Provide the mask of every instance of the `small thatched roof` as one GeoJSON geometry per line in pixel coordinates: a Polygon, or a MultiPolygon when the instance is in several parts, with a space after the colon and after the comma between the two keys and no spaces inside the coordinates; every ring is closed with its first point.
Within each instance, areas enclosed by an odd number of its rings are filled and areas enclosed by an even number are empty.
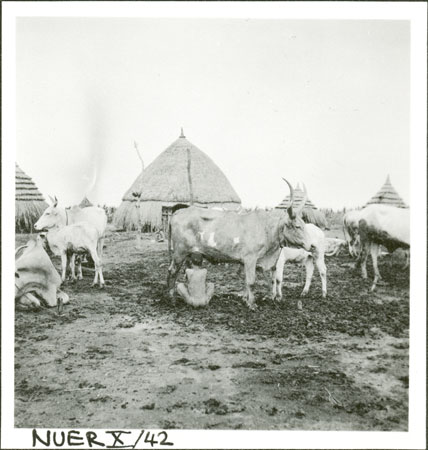
{"type": "Polygon", "coordinates": [[[162,220],[162,207],[173,207],[177,205],[191,205],[193,195],[193,204],[200,206],[221,207],[228,209],[236,209],[241,205],[241,200],[220,168],[204,153],[184,137],[183,132],[180,137],[176,140],[153,161],[137,178],[123,196],[123,201],[115,213],[114,222],[117,227],[129,229],[138,229],[140,219],[142,225],[147,224],[153,227],[160,227],[162,220]],[[140,194],[140,201],[132,194],[140,194]]]}
{"type": "Polygon", "coordinates": [[[78,206],[81,208],[83,208],[93,206],[93,204],[89,201],[87,197],[85,196],[81,202],[78,206]]]}
{"type": "Polygon", "coordinates": [[[381,188],[377,193],[377,194],[370,199],[365,206],[372,204],[386,204],[392,206],[403,208],[408,208],[408,207],[401,198],[398,194],[394,187],[392,186],[389,175],[388,175],[386,180],[384,184],[381,188]]]}
{"type": "Polygon", "coordinates": [[[23,172],[21,168],[16,163],[15,168],[15,226],[16,232],[32,232],[34,223],[36,222],[48,206],[40,192],[31,178],[23,172]]]}
{"type": "MultiPolygon", "coordinates": [[[[308,197],[302,212],[302,216],[303,220],[307,223],[312,223],[322,228],[327,228],[327,223],[325,215],[319,210],[316,207],[308,197]]],[[[304,199],[304,191],[299,187],[298,183],[294,191],[294,207],[297,208],[301,205],[304,199]]],[[[290,202],[290,194],[275,208],[280,209],[286,209],[290,202]]]]}

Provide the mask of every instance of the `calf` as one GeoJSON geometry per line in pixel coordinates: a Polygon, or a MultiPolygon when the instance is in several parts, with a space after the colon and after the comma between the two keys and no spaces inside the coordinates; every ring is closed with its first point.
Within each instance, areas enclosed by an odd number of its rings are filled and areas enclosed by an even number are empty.
{"type": "Polygon", "coordinates": [[[323,230],[312,224],[305,224],[305,232],[308,237],[308,242],[310,245],[310,251],[286,247],[282,249],[276,265],[276,270],[273,275],[272,280],[272,298],[282,299],[282,290],[284,266],[286,262],[300,263],[305,265],[306,271],[306,281],[301,296],[306,296],[309,290],[313,274],[314,266],[314,259],[321,278],[322,288],[322,297],[325,298],[327,294],[327,282],[326,275],[327,269],[324,261],[325,247],[325,236],[323,230]]]}
{"type": "MultiPolygon", "coordinates": [[[[61,256],[62,273],[61,278],[63,282],[65,281],[67,261],[67,255],[70,255],[70,262],[71,276],[72,280],[76,280],[75,273],[75,266],[74,262],[75,254],[80,254],[87,252],[91,255],[95,266],[95,276],[92,286],[96,285],[99,277],[99,283],[100,287],[104,287],[104,280],[102,270],[102,263],[100,255],[97,251],[98,235],[97,229],[89,223],[83,222],[65,226],[59,229],[52,229],[48,232],[39,234],[39,239],[43,240],[45,247],[49,248],[54,255],[61,256]]],[[[81,279],[81,271],[79,276],[81,279]]]]}

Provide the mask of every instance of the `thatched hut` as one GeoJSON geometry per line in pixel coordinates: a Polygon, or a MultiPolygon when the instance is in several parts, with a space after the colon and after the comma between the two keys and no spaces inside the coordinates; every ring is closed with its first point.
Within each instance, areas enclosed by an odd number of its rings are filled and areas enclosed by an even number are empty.
{"type": "Polygon", "coordinates": [[[93,206],[93,204],[89,201],[87,197],[85,196],[78,206],[81,208],[83,208],[93,206]]]}
{"type": "Polygon", "coordinates": [[[121,229],[134,230],[146,227],[167,230],[170,216],[178,209],[188,206],[192,204],[203,207],[221,207],[225,209],[239,209],[241,201],[226,177],[220,169],[207,155],[186,139],[182,132],[181,136],[176,140],[153,161],[137,178],[124,195],[121,204],[116,211],[113,220],[116,227],[121,229]]]}
{"type": "MultiPolygon", "coordinates": [[[[302,216],[303,220],[307,223],[312,223],[323,229],[327,228],[327,221],[325,216],[313,203],[309,198],[307,198],[304,207],[302,211],[302,216]]],[[[298,183],[294,191],[294,207],[297,208],[302,204],[305,195],[303,190],[299,187],[298,183]]],[[[275,208],[280,209],[286,209],[290,202],[290,194],[275,208]]]]}
{"type": "Polygon", "coordinates": [[[16,164],[15,167],[15,228],[16,232],[32,232],[34,223],[36,222],[48,206],[40,192],[31,178],[16,164]]]}
{"type": "Polygon", "coordinates": [[[386,180],[384,184],[378,192],[369,200],[365,206],[372,204],[384,204],[401,208],[408,208],[408,207],[401,198],[395,189],[392,185],[390,180],[390,176],[388,175],[386,180]]]}

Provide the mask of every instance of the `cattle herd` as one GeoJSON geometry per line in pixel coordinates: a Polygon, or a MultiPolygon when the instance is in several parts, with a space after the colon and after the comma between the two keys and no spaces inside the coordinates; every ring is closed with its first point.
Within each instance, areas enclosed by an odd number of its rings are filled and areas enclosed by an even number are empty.
{"type": "MultiPolygon", "coordinates": [[[[347,212],[343,219],[344,240],[325,237],[324,232],[315,225],[305,223],[301,217],[302,209],[307,199],[306,188],[303,202],[296,208],[294,204],[294,190],[288,181],[284,179],[290,190],[290,202],[285,210],[228,211],[191,206],[174,213],[169,223],[168,244],[170,263],[166,274],[168,294],[174,298],[177,277],[185,261],[194,253],[199,253],[212,263],[239,263],[243,265],[245,276],[245,301],[250,309],[256,308],[253,290],[256,279],[256,267],[271,272],[272,282],[271,298],[281,300],[284,269],[285,262],[296,262],[305,265],[306,281],[301,295],[305,296],[309,290],[315,265],[320,275],[323,297],[327,296],[327,270],[324,257],[336,255],[346,246],[350,255],[356,259],[356,267],[361,268],[362,277],[367,278],[366,262],[370,252],[373,261],[374,279],[371,288],[372,292],[381,278],[378,267],[377,260],[382,245],[390,252],[402,247],[409,256],[410,242],[410,223],[409,210],[381,204],[374,204],[361,209],[347,212]]],[[[55,196],[34,227],[39,233],[36,241],[32,241],[16,250],[15,289],[15,299],[22,308],[61,305],[69,300],[67,295],[60,290],[61,283],[65,281],[68,263],[70,270],[70,278],[76,281],[75,266],[77,261],[78,280],[82,278],[81,254],[89,254],[94,262],[95,274],[93,285],[105,286],[102,269],[103,249],[107,223],[105,209],[92,206],[83,208],[75,207],[68,209],[59,207],[55,196]],[[61,278],[57,273],[47,254],[61,256],[61,278]]]]}

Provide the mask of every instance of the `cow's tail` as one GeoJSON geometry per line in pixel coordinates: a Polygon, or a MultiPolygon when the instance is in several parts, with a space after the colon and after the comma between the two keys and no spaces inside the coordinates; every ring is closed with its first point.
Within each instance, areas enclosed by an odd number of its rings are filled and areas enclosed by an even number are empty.
{"type": "Polygon", "coordinates": [[[172,250],[173,250],[172,246],[171,229],[171,219],[168,224],[168,252],[170,261],[171,263],[172,257],[172,250]]]}

